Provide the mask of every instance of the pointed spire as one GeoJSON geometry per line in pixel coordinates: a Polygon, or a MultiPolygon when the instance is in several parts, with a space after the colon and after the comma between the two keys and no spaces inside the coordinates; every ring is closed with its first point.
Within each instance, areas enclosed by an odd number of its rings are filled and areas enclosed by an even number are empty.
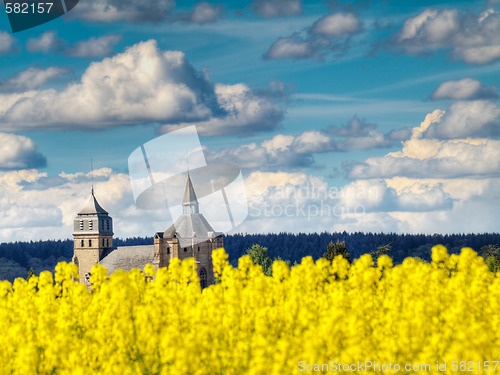
{"type": "Polygon", "coordinates": [[[108,214],[99,204],[96,199],[94,194],[94,190],[92,186],[90,201],[89,199],[89,201],[87,205],[78,213],[78,215],[99,214],[108,214]]]}
{"type": "Polygon", "coordinates": [[[182,204],[183,208],[183,214],[199,213],[199,205],[195,192],[194,188],[192,184],[190,176],[188,171],[188,174],[185,191],[183,200],[182,204]]]}
{"type": "Polygon", "coordinates": [[[184,196],[182,205],[187,205],[198,204],[197,198],[192,183],[190,176],[188,171],[188,175],[184,196]]]}

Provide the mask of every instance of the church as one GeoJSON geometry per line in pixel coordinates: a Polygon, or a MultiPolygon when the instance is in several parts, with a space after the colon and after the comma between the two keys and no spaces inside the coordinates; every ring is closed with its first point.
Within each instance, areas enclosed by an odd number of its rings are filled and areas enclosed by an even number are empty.
{"type": "Polygon", "coordinates": [[[99,204],[92,189],[89,202],[77,215],[74,221],[74,250],[73,263],[79,267],[80,282],[89,285],[89,278],[93,266],[98,263],[107,268],[109,275],[119,269],[128,271],[134,268],[143,270],[147,264],[152,264],[156,269],[160,267],[167,267],[173,258],[183,259],[194,257],[200,282],[203,288],[214,283],[212,256],[212,251],[223,246],[223,237],[221,233],[214,230],[200,211],[199,205],[191,179],[188,173],[182,205],[182,213],[172,225],[163,232],[157,232],[154,236],[154,245],[113,247],[113,221],[111,217],[99,204]]]}

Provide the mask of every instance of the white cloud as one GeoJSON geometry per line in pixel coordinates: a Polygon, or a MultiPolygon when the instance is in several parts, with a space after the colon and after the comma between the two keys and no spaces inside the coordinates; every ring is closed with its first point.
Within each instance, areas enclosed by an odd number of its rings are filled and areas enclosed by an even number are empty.
{"type": "MultiPolygon", "coordinates": [[[[246,144],[235,148],[227,147],[218,151],[207,149],[206,152],[209,158],[214,161],[226,161],[230,160],[238,164],[241,168],[267,170],[291,169],[310,166],[314,164],[313,154],[332,152],[341,152],[359,149],[366,149],[387,147],[402,139],[392,132],[385,134],[376,130],[376,125],[363,123],[355,116],[348,125],[341,127],[331,127],[324,131],[315,130],[307,131],[297,135],[287,135],[279,134],[270,139],[266,139],[259,145],[255,143],[246,144]]],[[[407,132],[403,132],[405,136],[407,132]]]]}
{"type": "Polygon", "coordinates": [[[425,138],[451,139],[471,137],[475,138],[488,137],[497,137],[500,133],[500,107],[494,102],[483,100],[475,100],[473,101],[458,101],[451,104],[444,115],[438,121],[431,123],[424,133],[425,138]]]}
{"type": "Polygon", "coordinates": [[[120,35],[106,35],[108,36],[96,37],[98,38],[93,37],[87,40],[80,41],[75,44],[71,47],[65,50],[66,54],[71,56],[87,58],[99,57],[103,57],[108,56],[114,54],[113,46],[122,40],[120,35]]]}
{"type": "MultiPolygon", "coordinates": [[[[34,170],[26,170],[0,173],[0,230],[0,241],[13,241],[64,238],[72,238],[73,221],[77,214],[87,203],[90,196],[91,180],[91,175],[82,173],[70,174],[62,173],[58,176],[48,176],[44,173],[40,173],[34,170]]],[[[114,218],[114,229],[115,237],[143,236],[152,236],[155,232],[167,229],[170,217],[168,210],[146,211],[137,209],[134,204],[129,179],[127,175],[114,172],[108,168],[94,169],[94,185],[96,197],[101,205],[114,218]]]]}
{"type": "Polygon", "coordinates": [[[134,23],[157,22],[167,19],[170,15],[170,11],[175,5],[174,0],[142,0],[139,2],[131,0],[95,0],[93,1],[80,2],[68,15],[72,18],[80,18],[90,22],[100,22],[105,23],[125,21],[134,23]]]}
{"type": "Polygon", "coordinates": [[[65,41],[57,37],[57,31],[47,31],[42,34],[36,38],[29,38],[26,44],[27,50],[31,52],[43,52],[47,53],[52,52],[59,52],[64,49],[66,45],[65,41]]]}
{"type": "Polygon", "coordinates": [[[32,90],[41,87],[47,82],[54,80],[71,72],[70,68],[56,67],[55,66],[44,69],[34,66],[15,74],[7,79],[0,82],[0,92],[21,92],[25,90],[32,90]]]}
{"type": "Polygon", "coordinates": [[[223,5],[214,5],[204,1],[203,1],[196,4],[191,12],[182,15],[178,18],[181,20],[187,21],[199,24],[212,23],[218,21],[222,17],[223,9],[223,5]]]}
{"type": "Polygon", "coordinates": [[[0,94],[0,131],[17,131],[39,129],[97,129],[154,122],[166,124],[159,131],[167,131],[187,125],[198,124],[200,134],[205,135],[247,134],[279,128],[284,112],[283,108],[275,102],[282,97],[274,97],[266,90],[253,92],[246,84],[225,85],[219,84],[214,87],[206,72],[198,71],[188,62],[184,53],[177,51],[160,51],[155,40],[149,40],[132,46],[116,56],[91,63],[77,83],[73,83],[62,89],[31,90],[13,94],[0,94]]]}
{"type": "Polygon", "coordinates": [[[272,60],[277,59],[296,59],[319,58],[319,56],[313,43],[309,41],[305,41],[301,40],[296,36],[292,36],[288,37],[280,38],[272,44],[268,51],[265,54],[263,58],[272,60]]]}
{"type": "Polygon", "coordinates": [[[445,192],[439,184],[433,186],[417,183],[397,190],[387,185],[385,181],[381,179],[371,179],[369,180],[359,180],[346,185],[341,190],[339,194],[340,201],[345,208],[347,212],[351,212],[358,208],[362,208],[364,212],[390,212],[394,211],[417,212],[421,212],[436,211],[446,209],[451,209],[453,203],[449,194],[445,192]]]}
{"type": "Polygon", "coordinates": [[[359,179],[405,177],[416,178],[439,178],[443,179],[468,177],[473,178],[484,178],[494,176],[500,176],[500,141],[488,138],[487,135],[498,134],[498,119],[500,115],[500,110],[494,103],[479,101],[470,101],[466,102],[457,102],[451,105],[447,112],[437,110],[427,115],[425,121],[418,127],[414,128],[412,138],[404,142],[402,150],[397,152],[392,152],[382,157],[373,157],[351,166],[348,172],[350,178],[359,179]]]}
{"type": "Polygon", "coordinates": [[[130,47],[123,53],[91,64],[82,76],[80,82],[71,85],[60,91],[52,89],[37,91],[27,91],[20,94],[0,95],[0,129],[12,131],[42,128],[60,129],[91,128],[102,128],[157,121],[167,122],[204,120],[219,111],[212,83],[191,66],[182,52],[172,51],[160,51],[153,39],[130,47]]]}
{"type": "Polygon", "coordinates": [[[343,36],[347,34],[351,34],[355,33],[359,31],[361,27],[360,21],[351,13],[336,13],[329,15],[325,16],[314,23],[311,30],[311,33],[314,34],[338,38],[343,36]]]}
{"type": "Polygon", "coordinates": [[[494,84],[487,86],[482,83],[481,82],[471,78],[463,78],[465,79],[454,81],[447,81],[443,82],[435,89],[431,95],[432,100],[442,99],[467,100],[479,99],[498,98],[498,87],[494,84]]]}
{"type": "Polygon", "coordinates": [[[319,19],[310,27],[287,37],[281,37],[274,42],[263,56],[266,59],[320,59],[327,55],[332,54],[336,57],[340,57],[346,53],[350,47],[352,36],[360,31],[362,26],[361,22],[351,13],[339,13],[341,12],[324,16],[319,19]]]}
{"type": "MultiPolygon", "coordinates": [[[[242,83],[233,85],[216,84],[215,89],[218,104],[224,112],[218,116],[213,116],[209,120],[196,122],[198,134],[205,136],[254,134],[263,131],[278,129],[284,116],[283,109],[264,95],[260,95],[252,91],[247,85],[242,83]]],[[[160,128],[160,132],[168,132],[193,124],[184,123],[177,125],[165,125],[160,128]]]]}
{"type": "Polygon", "coordinates": [[[261,16],[266,18],[273,17],[278,17],[289,16],[302,13],[303,9],[301,0],[254,0],[250,5],[255,13],[261,16]]]}
{"type": "Polygon", "coordinates": [[[391,43],[408,53],[413,54],[426,53],[442,49],[451,49],[453,57],[471,64],[487,64],[500,59],[500,14],[491,8],[479,14],[462,13],[455,9],[446,9],[442,10],[432,9],[426,9],[418,15],[407,19],[403,27],[394,37],[391,43]]]}
{"type": "Polygon", "coordinates": [[[42,167],[46,165],[46,159],[38,150],[37,146],[31,139],[24,136],[4,133],[0,133],[0,149],[2,150],[0,154],[0,170],[26,169],[33,168],[42,167]]]}
{"type": "Polygon", "coordinates": [[[11,36],[8,32],[4,31],[0,31],[0,54],[5,54],[10,53],[14,51],[14,45],[17,41],[18,40],[11,36]]]}

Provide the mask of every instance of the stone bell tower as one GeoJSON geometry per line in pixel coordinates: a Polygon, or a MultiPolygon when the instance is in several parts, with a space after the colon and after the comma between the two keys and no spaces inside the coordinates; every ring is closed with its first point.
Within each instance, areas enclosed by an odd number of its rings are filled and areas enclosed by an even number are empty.
{"type": "Polygon", "coordinates": [[[113,228],[112,219],[104,209],[100,206],[95,197],[93,188],[92,188],[90,200],[86,206],[77,215],[74,221],[74,229],[73,233],[74,241],[74,255],[72,260],[79,268],[80,283],[87,283],[92,267],[101,260],[105,251],[113,248],[113,228]]]}

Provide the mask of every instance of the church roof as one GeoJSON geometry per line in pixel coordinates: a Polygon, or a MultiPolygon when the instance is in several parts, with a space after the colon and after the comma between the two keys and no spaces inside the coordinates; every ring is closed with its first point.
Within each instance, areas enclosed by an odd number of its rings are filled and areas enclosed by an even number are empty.
{"type": "Polygon", "coordinates": [[[197,199],[192,183],[189,174],[188,174],[183,201],[183,205],[199,204],[198,203],[197,199]]]}
{"type": "Polygon", "coordinates": [[[108,214],[99,204],[96,199],[94,195],[94,191],[92,188],[91,196],[88,204],[77,214],[80,215],[101,214],[108,214]]]}
{"type": "Polygon", "coordinates": [[[148,264],[152,264],[154,259],[154,245],[144,245],[142,246],[128,246],[118,247],[112,250],[107,254],[104,257],[100,262],[101,265],[107,268],[109,275],[119,269],[129,271],[134,268],[142,270],[148,264]]]}
{"type": "Polygon", "coordinates": [[[163,238],[171,238],[175,235],[181,238],[203,237],[208,238],[216,236],[214,230],[202,214],[198,213],[193,213],[189,214],[184,214],[180,215],[173,225],[170,226],[164,233],[163,238]]]}

